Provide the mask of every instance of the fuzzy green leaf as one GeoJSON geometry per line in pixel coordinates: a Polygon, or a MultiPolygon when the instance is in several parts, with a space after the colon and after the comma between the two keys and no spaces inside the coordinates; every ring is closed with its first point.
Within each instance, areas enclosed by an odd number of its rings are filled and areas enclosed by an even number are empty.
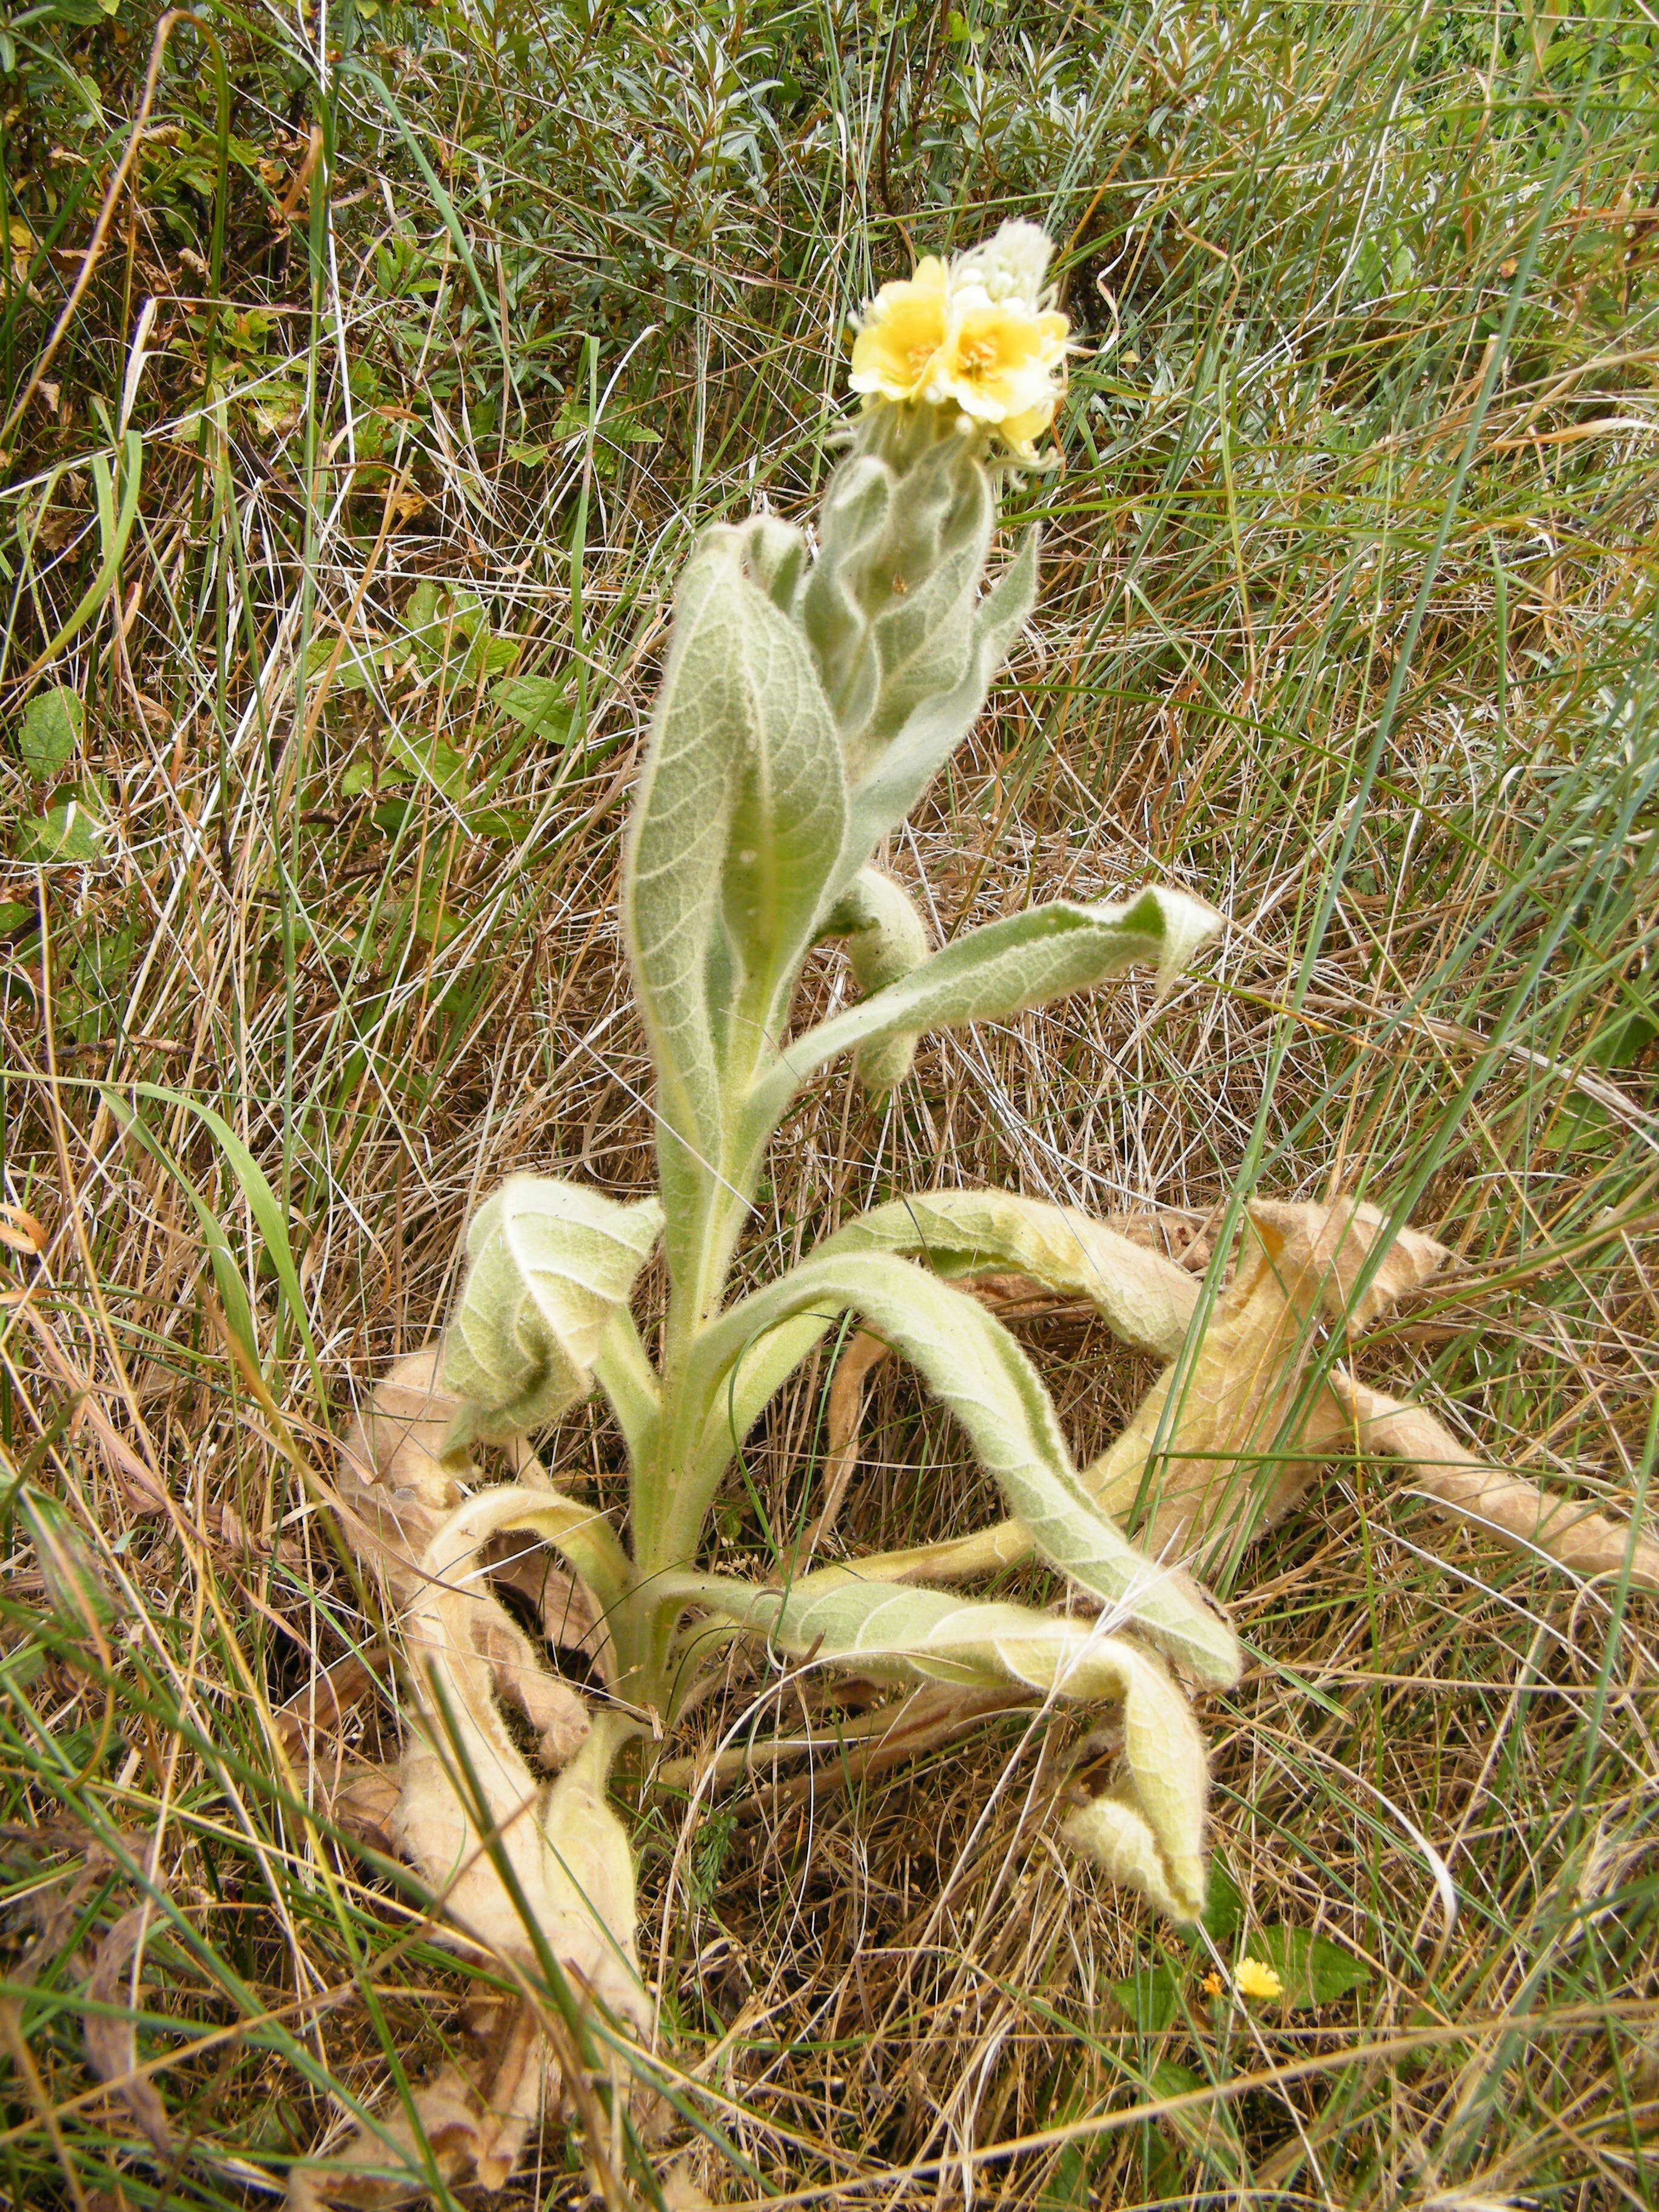
{"type": "Polygon", "coordinates": [[[848,875],[910,811],[974,724],[1016,634],[1031,611],[1036,589],[1038,538],[1034,529],[991,591],[963,615],[969,638],[959,675],[948,690],[918,691],[917,703],[886,744],[869,759],[856,779],[849,815],[843,871],[848,875]]]}
{"type": "Polygon", "coordinates": [[[854,1666],[861,1673],[945,1682],[972,1689],[1020,1684],[1045,1696],[1115,1702],[1122,1707],[1126,1771],[1114,1790],[1066,1822],[1066,1835],[1176,1920],[1194,1919],[1203,1910],[1205,1888],[1202,1833],[1207,1770],[1202,1741],[1186,1702],[1159,1660],[1098,1622],[1064,1618],[1009,1602],[967,1599],[952,1593],[858,1579],[856,1565],[811,1573],[780,1594],[715,1577],[684,1577],[685,1594],[795,1655],[854,1666]]]}
{"type": "Polygon", "coordinates": [[[510,1437],[550,1420],[592,1389],[593,1364],[662,1228],[662,1209],[654,1199],[624,1206],[574,1182],[515,1176],[480,1209],[467,1231],[468,1274],[446,1339],[442,1379],[464,1403],[448,1445],[453,1449],[476,1435],[510,1437]]]}
{"type": "Polygon", "coordinates": [[[764,1078],[754,1094],[757,1115],[773,1127],[795,1091],[815,1071],[847,1049],[875,1048],[890,1038],[1001,1018],[1096,985],[1134,963],[1154,965],[1161,993],[1220,924],[1214,910],[1179,891],[1152,888],[1121,905],[1084,906],[1056,902],[988,924],[956,940],[874,997],[821,1024],[784,1048],[781,1065],[764,1078]]]}
{"type": "Polygon", "coordinates": [[[750,1297],[704,1333],[696,1355],[714,1418],[732,1364],[763,1332],[799,1314],[851,1310],[921,1372],[931,1389],[957,1418],[1041,1553],[1080,1584],[1168,1647],[1208,1681],[1236,1680],[1240,1660],[1232,1634],[1182,1571],[1153,1563],[1138,1551],[1081,1489],[1047,1390],[1016,1340],[975,1299],[904,1261],[880,1253],[834,1255],[807,1261],[780,1283],[750,1297]]]}
{"type": "MultiPolygon", "coordinates": [[[[1060,1295],[1089,1298],[1119,1339],[1171,1360],[1179,1354],[1199,1296],[1198,1280],[1174,1263],[1123,1238],[1077,1209],[1061,1209],[1000,1191],[913,1193],[857,1217],[822,1243],[811,1257],[870,1250],[922,1256],[933,1273],[948,1281],[996,1270],[1017,1270],[1060,1295]]],[[[717,1476],[777,1390],[834,1323],[835,1316],[814,1311],[785,1322],[745,1350],[736,1378],[716,1407],[700,1458],[717,1476]]]]}
{"type": "MultiPolygon", "coordinates": [[[[849,963],[861,994],[866,999],[906,976],[927,958],[930,946],[927,927],[916,906],[901,885],[873,866],[862,867],[832,909],[821,934],[846,939],[849,963]]],[[[894,1087],[910,1071],[917,1040],[904,1036],[860,1051],[855,1059],[855,1072],[865,1091],[878,1097],[894,1087]]]]}
{"type": "Polygon", "coordinates": [[[746,573],[744,532],[720,528],[706,533],[680,584],[669,659],[659,696],[653,738],[631,817],[623,886],[624,928],[658,1079],[659,1156],[670,1222],[670,1263],[679,1272],[696,1190],[717,1173],[726,1149],[723,1071],[730,1062],[750,1066],[781,1014],[777,1005],[812,936],[824,884],[842,845],[846,797],[838,740],[804,642],[790,621],[746,573]]]}

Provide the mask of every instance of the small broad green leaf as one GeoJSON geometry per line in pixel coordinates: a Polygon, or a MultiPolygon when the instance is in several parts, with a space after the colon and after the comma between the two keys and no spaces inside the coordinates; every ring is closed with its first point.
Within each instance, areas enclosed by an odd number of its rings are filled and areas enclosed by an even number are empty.
{"type": "Polygon", "coordinates": [[[421,945],[441,950],[460,931],[464,920],[439,883],[423,884],[418,902],[404,899],[386,901],[380,911],[380,940],[377,954],[382,966],[392,964],[410,934],[421,945]]]}
{"type": "Polygon", "coordinates": [[[1195,2071],[1176,2062],[1165,2059],[1158,2062],[1152,2070],[1149,2085],[1153,2095],[1159,2098],[1170,2098],[1191,2094],[1202,2089],[1206,2085],[1195,2071]]]}
{"type": "Polygon", "coordinates": [[[377,778],[374,764],[366,757],[361,756],[350,762],[340,777],[338,788],[343,797],[356,797],[376,788],[378,784],[398,783],[408,781],[406,775],[401,770],[383,771],[377,778]]]}
{"type": "Polygon", "coordinates": [[[441,585],[428,578],[417,585],[404,613],[407,634],[404,649],[411,652],[422,673],[429,678],[444,672],[453,684],[507,672],[517,660],[520,648],[515,641],[495,636],[478,595],[470,590],[441,585]]]}
{"type": "MultiPolygon", "coordinates": [[[[1162,1962],[1138,1968],[1133,1976],[1110,1984],[1110,1994],[1137,2029],[1145,2033],[1161,2033],[1173,2024],[1178,2010],[1178,1986],[1171,1966],[1162,1962]]],[[[1168,2094],[1169,2091],[1155,2090],[1155,2094],[1168,2094]]]]}
{"type": "Polygon", "coordinates": [[[1620,1071],[1635,1066],[1659,1034],[1659,1007],[1650,1001],[1633,1011],[1626,1012],[1605,1024],[1598,1033],[1585,1055],[1590,1065],[1620,1071]]]}
{"type": "Polygon", "coordinates": [[[20,860],[42,865],[91,863],[100,856],[101,830],[82,800],[71,798],[51,808],[43,817],[21,823],[16,833],[16,854],[20,860]]]}
{"type": "Polygon", "coordinates": [[[258,431],[267,438],[281,437],[294,428],[301,418],[305,403],[304,387],[281,379],[261,379],[250,391],[246,403],[258,431]]]}
{"type": "Polygon", "coordinates": [[[444,1343],[443,1380],[463,1402],[450,1448],[479,1436],[513,1437],[546,1422],[587,1394],[607,1331],[662,1231],[662,1209],[654,1199],[623,1205],[584,1186],[552,1178],[513,1176],[475,1216],[467,1234],[468,1273],[444,1343]]]}
{"type": "Polygon", "coordinates": [[[430,781],[442,796],[458,801],[464,798],[469,787],[466,758],[441,738],[410,738],[399,731],[389,732],[387,746],[387,771],[383,771],[383,781],[399,774],[430,781]]]}
{"type": "MultiPolygon", "coordinates": [[[[348,641],[341,649],[331,681],[331,689],[346,691],[361,691],[373,690],[378,673],[369,649],[356,641],[348,641]]],[[[305,674],[309,681],[320,677],[333,659],[339,640],[333,635],[319,635],[310,641],[305,658],[305,674]]]]}
{"type": "Polygon", "coordinates": [[[1155,2097],[1189,2097],[1194,2088],[1203,2088],[1203,2081],[1188,2066],[1181,2066],[1173,2059],[1159,2059],[1152,2071],[1151,2087],[1155,2097]]]}
{"type": "Polygon", "coordinates": [[[117,1001],[138,945],[141,933],[138,924],[133,923],[92,934],[81,945],[66,985],[62,1010],[78,1042],[88,1042],[106,1033],[118,1012],[117,1001]]]}
{"type": "Polygon", "coordinates": [[[69,686],[58,684],[33,696],[25,708],[17,737],[17,751],[27,773],[37,781],[46,781],[57,775],[75,755],[83,729],[84,710],[81,699],[69,686]]]}
{"type": "Polygon", "coordinates": [[[1098,2143],[1073,2140],[1063,2143],[1055,2156],[1053,2167],[1037,2198],[1038,2212],[1086,2212],[1092,2203],[1091,2176],[1102,2148],[1098,2143]]]}
{"type": "Polygon", "coordinates": [[[494,841],[521,845],[528,840],[533,831],[534,819],[530,814],[521,810],[474,806],[467,810],[465,818],[467,830],[473,835],[494,841]]]}
{"type": "Polygon", "coordinates": [[[471,678],[481,673],[486,677],[504,675],[513,668],[519,658],[520,648],[517,641],[510,638],[490,635],[477,640],[469,658],[467,673],[471,678]]]}
{"type": "Polygon", "coordinates": [[[38,908],[31,902],[15,901],[0,901],[0,934],[9,934],[38,919],[38,908]]]}
{"type": "Polygon", "coordinates": [[[497,684],[489,694],[490,703],[507,718],[556,744],[568,743],[575,710],[564,680],[545,677],[518,676],[497,684]]]}
{"type": "Polygon", "coordinates": [[[1245,1948],[1248,1954],[1271,1967],[1283,1984],[1283,2002],[1292,2009],[1310,2009],[1329,2004],[1370,1983],[1370,1969],[1352,1954],[1328,1938],[1294,1926],[1274,1925],[1258,1929],[1249,1936],[1245,1948]]]}
{"type": "Polygon", "coordinates": [[[1224,1947],[1242,1923],[1243,1910],[1242,1895],[1224,1864],[1215,1859],[1211,1861],[1208,1899],[1200,1927],[1218,1948],[1224,1947]]]}
{"type": "Polygon", "coordinates": [[[469,787],[467,763],[464,756],[441,738],[410,738],[399,731],[388,732],[385,756],[378,769],[366,756],[355,758],[343,773],[338,787],[343,796],[359,796],[378,787],[391,789],[428,780],[442,796],[458,801],[465,799],[469,787]]]}
{"type": "MultiPolygon", "coordinates": [[[[1184,2203],[1193,2201],[1190,2192],[1180,2189],[1179,2150],[1198,2154],[1218,2178],[1236,2182],[1238,2163],[1236,2137],[1222,2101],[1214,2100],[1168,2114],[1163,2123],[1175,2139],[1154,2138],[1166,2154],[1161,2194],[1184,2203]]],[[[1159,2100],[1187,2097],[1211,2087],[1193,2068],[1164,2058],[1152,2068],[1147,2084],[1151,2096],[1159,2100]]]]}

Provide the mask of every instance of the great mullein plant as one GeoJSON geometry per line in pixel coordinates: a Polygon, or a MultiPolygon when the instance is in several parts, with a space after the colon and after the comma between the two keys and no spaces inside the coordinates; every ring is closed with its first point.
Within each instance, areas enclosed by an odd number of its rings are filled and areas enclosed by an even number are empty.
{"type": "MultiPolygon", "coordinates": [[[[816,539],[768,514],[704,531],[688,561],[623,863],[622,927],[653,1067],[659,1195],[623,1204],[575,1180],[513,1176],[471,1222],[464,1288],[439,1344],[397,1364],[363,1413],[340,1488],[346,1530],[381,1574],[409,1660],[404,1756],[366,1815],[425,1878],[454,1942],[490,1955],[524,1992],[471,2066],[447,2069],[294,2186],[385,2203],[426,2174],[500,2185],[541,2110],[549,2079],[549,1985],[641,2032],[652,2018],[635,1947],[633,1857],[607,1788],[620,1750],[670,1738],[744,1638],[774,1664],[957,1692],[967,1711],[1025,1699],[1110,1702],[1122,1729],[1116,1778],[1065,1821],[1070,1842],[1165,1915],[1189,1923],[1205,1906],[1206,1752],[1175,1668],[1212,1689],[1237,1680],[1240,1651],[1227,1621],[1178,1563],[1286,1510],[1319,1460],[1346,1444],[1417,1454],[1417,1479],[1432,1490],[1436,1449],[1419,1415],[1331,1371],[1303,1376],[1319,1313],[1352,1330],[1446,1256],[1367,1206],[1256,1207],[1236,1277],[1183,1370],[1200,1288],[1191,1273],[1080,1215],[996,1192],[914,1194],[848,1221],[790,1272],[733,1297],[730,1278],[775,1130],[803,1090],[846,1057],[873,1093],[903,1079],[921,1034],[1040,1006],[1143,963],[1166,988],[1218,924],[1210,908],[1165,887],[1106,905],[1053,902],[966,932],[936,951],[916,902],[874,860],[967,733],[1035,597],[1036,532],[985,588],[1002,482],[1036,461],[1062,386],[1067,327],[1044,290],[1049,242],[1030,225],[1010,222],[988,245],[882,289],[858,329],[851,380],[865,404],[825,492],[816,539]],[[1007,1509],[985,1529],[927,1546],[827,1563],[791,1554],[751,1581],[705,1565],[708,1516],[730,1468],[778,1389],[849,1316],[907,1363],[956,1419],[1007,1509]],[[1032,1362],[963,1280],[1001,1269],[1093,1302],[1118,1334],[1174,1362],[1117,1444],[1080,1473],[1032,1362]],[[556,1488],[527,1441],[598,1386],[627,1452],[627,1525],[556,1488]],[[793,1024],[802,966],[826,939],[844,945],[859,1000],[814,1026],[793,1024]],[[1063,1611],[936,1588],[988,1576],[1035,1556],[1066,1583],[1063,1611]],[[589,1664],[586,1693],[554,1672],[500,1595],[506,1584],[589,1664]],[[669,1289],[653,1357],[629,1294],[660,1240],[669,1289]],[[1123,1532],[1155,1462],[1167,1471],[1142,1551],[1123,1532]],[[518,1479],[483,1486],[471,1448],[507,1446],[518,1479]],[[1228,1459],[1278,1439],[1306,1450],[1228,1459]],[[527,1723],[544,1773],[519,1747],[527,1723]]],[[[1486,1476],[1464,1455],[1461,1480],[1479,1506],[1486,1476]]]]}

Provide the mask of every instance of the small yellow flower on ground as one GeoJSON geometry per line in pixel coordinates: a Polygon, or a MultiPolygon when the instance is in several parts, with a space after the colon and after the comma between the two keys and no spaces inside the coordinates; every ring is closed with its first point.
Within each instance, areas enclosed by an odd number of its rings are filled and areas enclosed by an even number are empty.
{"type": "Polygon", "coordinates": [[[1212,1969],[1203,1976],[1200,1986],[1204,1995],[1212,1998],[1221,1994],[1223,1984],[1220,1974],[1212,1969]]]}
{"type": "Polygon", "coordinates": [[[1006,446],[1022,459],[1036,459],[1036,440],[1051,426],[1063,386],[1070,325],[1042,284],[1053,244],[1035,224],[1005,222],[991,240],[945,264],[933,256],[922,260],[910,280],[885,284],[865,311],[853,350],[851,386],[870,403],[918,402],[957,410],[969,425],[995,431],[1006,446]]]}
{"type": "Polygon", "coordinates": [[[1235,1985],[1240,1996],[1250,1999],[1271,2000],[1283,1996],[1283,1984],[1278,1973],[1272,1966],[1247,1956],[1240,1960],[1235,1974],[1235,1985]]]}

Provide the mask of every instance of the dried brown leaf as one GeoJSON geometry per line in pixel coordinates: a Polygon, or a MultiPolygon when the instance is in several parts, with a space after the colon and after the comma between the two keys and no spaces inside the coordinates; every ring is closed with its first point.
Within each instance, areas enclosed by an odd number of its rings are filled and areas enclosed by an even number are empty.
{"type": "Polygon", "coordinates": [[[48,1233],[36,1217],[20,1206],[0,1203],[0,1245],[12,1250],[33,1255],[45,1250],[50,1240],[48,1233]]]}
{"type": "MultiPolygon", "coordinates": [[[[563,1764],[586,1735],[586,1711],[575,1692],[549,1673],[531,1640],[495,1596],[484,1575],[471,1575],[465,1584],[436,1589],[421,1561],[440,1530],[464,1500],[477,1473],[465,1453],[444,1453],[441,1445],[460,1401],[436,1382],[441,1347],[434,1346],[399,1360],[376,1388],[368,1407],[359,1414],[343,1456],[339,1486],[350,1534],[361,1554],[379,1571],[392,1605],[410,1621],[417,1605],[424,1606],[425,1633],[434,1635],[467,1674],[470,1698],[489,1701],[489,1683],[519,1709],[537,1734],[542,1755],[550,1766],[563,1764]],[[482,1662],[489,1678],[473,1681],[474,1661],[482,1662]]],[[[586,1594],[578,1607],[587,1634],[598,1628],[599,1607],[586,1594]]],[[[526,1559],[522,1571],[527,1585],[539,1562],[526,1559]]]]}
{"type": "Polygon", "coordinates": [[[418,2145],[424,2142],[444,2183],[452,2188],[477,2185],[493,2192],[503,2188],[541,2114],[548,2074],[547,2050],[534,2011],[527,2003],[506,2008],[484,2051],[465,2065],[450,2063],[412,2093],[411,2109],[398,2106],[374,2125],[359,2124],[339,2150],[295,2167],[289,2184],[288,2212],[312,2212],[325,2203],[363,2212],[386,2212],[428,2193],[418,2145]]]}
{"type": "Polygon", "coordinates": [[[436,1382],[441,1346],[434,1345],[398,1360],[376,1386],[368,1406],[359,1411],[343,1453],[337,1488],[354,1524],[349,1529],[354,1544],[385,1581],[390,1602],[401,1611],[421,1587],[417,1562],[447,1516],[460,1504],[477,1473],[465,1453],[445,1455],[441,1444],[460,1402],[436,1382]]]}
{"type": "Polygon", "coordinates": [[[1339,1370],[1332,1379],[1362,1449],[1395,1455],[1410,1462],[1410,1477],[1441,1510],[1485,1529],[1507,1547],[1547,1556],[1580,1577],[1614,1577],[1623,1571],[1627,1558],[1634,1586],[1659,1592],[1659,1543],[1581,1503],[1493,1468],[1468,1452],[1437,1419],[1422,1407],[1358,1384],[1339,1370]]]}
{"type": "Polygon", "coordinates": [[[1369,1204],[1345,1200],[1325,1205],[1252,1204],[1235,1279],[1219,1297],[1190,1364],[1179,1361],[1158,1378],[1123,1432],[1085,1474],[1085,1482],[1108,1510],[1126,1515],[1134,1510],[1155,1449],[1163,1440],[1142,1537],[1153,1553],[1190,1549],[1222,1528],[1249,1520],[1253,1534],[1268,1528],[1294,1504],[1322,1462],[1352,1429],[1329,1386],[1322,1382],[1293,1426],[1290,1422],[1321,1321],[1367,1327],[1443,1264],[1448,1255],[1432,1240],[1409,1228],[1396,1233],[1364,1291],[1355,1295],[1359,1277],[1384,1227],[1384,1217],[1369,1204]]]}
{"type": "Polygon", "coordinates": [[[863,1329],[854,1332],[838,1360],[830,1390],[825,1449],[825,1503],[807,1541],[807,1552],[816,1551],[833,1528],[857,1461],[866,1381],[871,1372],[888,1357],[889,1347],[877,1336],[863,1329]]]}
{"type": "MultiPolygon", "coordinates": [[[[100,2080],[109,2085],[131,2112],[157,2153],[165,2156],[173,2149],[173,2135],[162,2100],[152,2081],[136,2073],[137,2063],[134,2022],[130,2009],[123,2018],[88,2012],[83,2018],[83,2035],[88,2062],[100,2080]]],[[[121,1982],[148,1926],[149,1908],[140,1905],[122,1916],[107,1931],[99,1947],[88,1990],[88,1999],[101,2006],[119,2007],[130,2002],[121,1982]]]]}
{"type": "MultiPolygon", "coordinates": [[[[592,1729],[582,1698],[555,1674],[492,1590],[491,1575],[518,1588],[568,1642],[580,1642],[604,1663],[611,1640],[586,1584],[520,1541],[490,1557],[494,1499],[592,1522],[597,1516],[559,1497],[532,1455],[521,1458],[520,1483],[470,1499],[475,1470],[465,1455],[441,1449],[457,1402],[436,1383],[436,1347],[398,1363],[359,1418],[343,1461],[340,1490],[349,1533],[400,1616],[416,1696],[398,1774],[360,1762],[322,1790],[340,1825],[398,1851],[422,1873],[456,1941],[531,1969],[544,1942],[574,1984],[641,2029],[649,2018],[635,1947],[633,1863],[625,1831],[606,1801],[605,1786],[617,1723],[592,1729]],[[516,1705],[536,1733],[543,1759],[563,1770],[550,1784],[531,1773],[504,1722],[498,1698],[516,1705]]],[[[337,2160],[295,2169],[289,2206],[337,2203],[377,2211],[425,2192],[419,2175],[388,2172],[389,2154],[426,2140],[447,2185],[502,2187],[541,2112],[548,2053],[532,2015],[523,2009],[483,2064],[445,2067],[383,2129],[359,2128],[337,2160]]],[[[292,1700],[282,1720],[309,1747],[311,1717],[337,1720],[344,1699],[362,1686],[349,1662],[307,1687],[303,1716],[292,1700]]]]}
{"type": "Polygon", "coordinates": [[[715,2202],[696,2181],[685,2160],[678,2160],[661,2178],[659,2185],[663,2201],[669,2212],[715,2212],[715,2202]]]}
{"type": "Polygon", "coordinates": [[[364,1760],[352,1764],[324,1791],[324,1812],[354,1839],[388,1856],[396,1850],[396,1812],[401,1795],[401,1777],[398,1768],[364,1760]]]}

